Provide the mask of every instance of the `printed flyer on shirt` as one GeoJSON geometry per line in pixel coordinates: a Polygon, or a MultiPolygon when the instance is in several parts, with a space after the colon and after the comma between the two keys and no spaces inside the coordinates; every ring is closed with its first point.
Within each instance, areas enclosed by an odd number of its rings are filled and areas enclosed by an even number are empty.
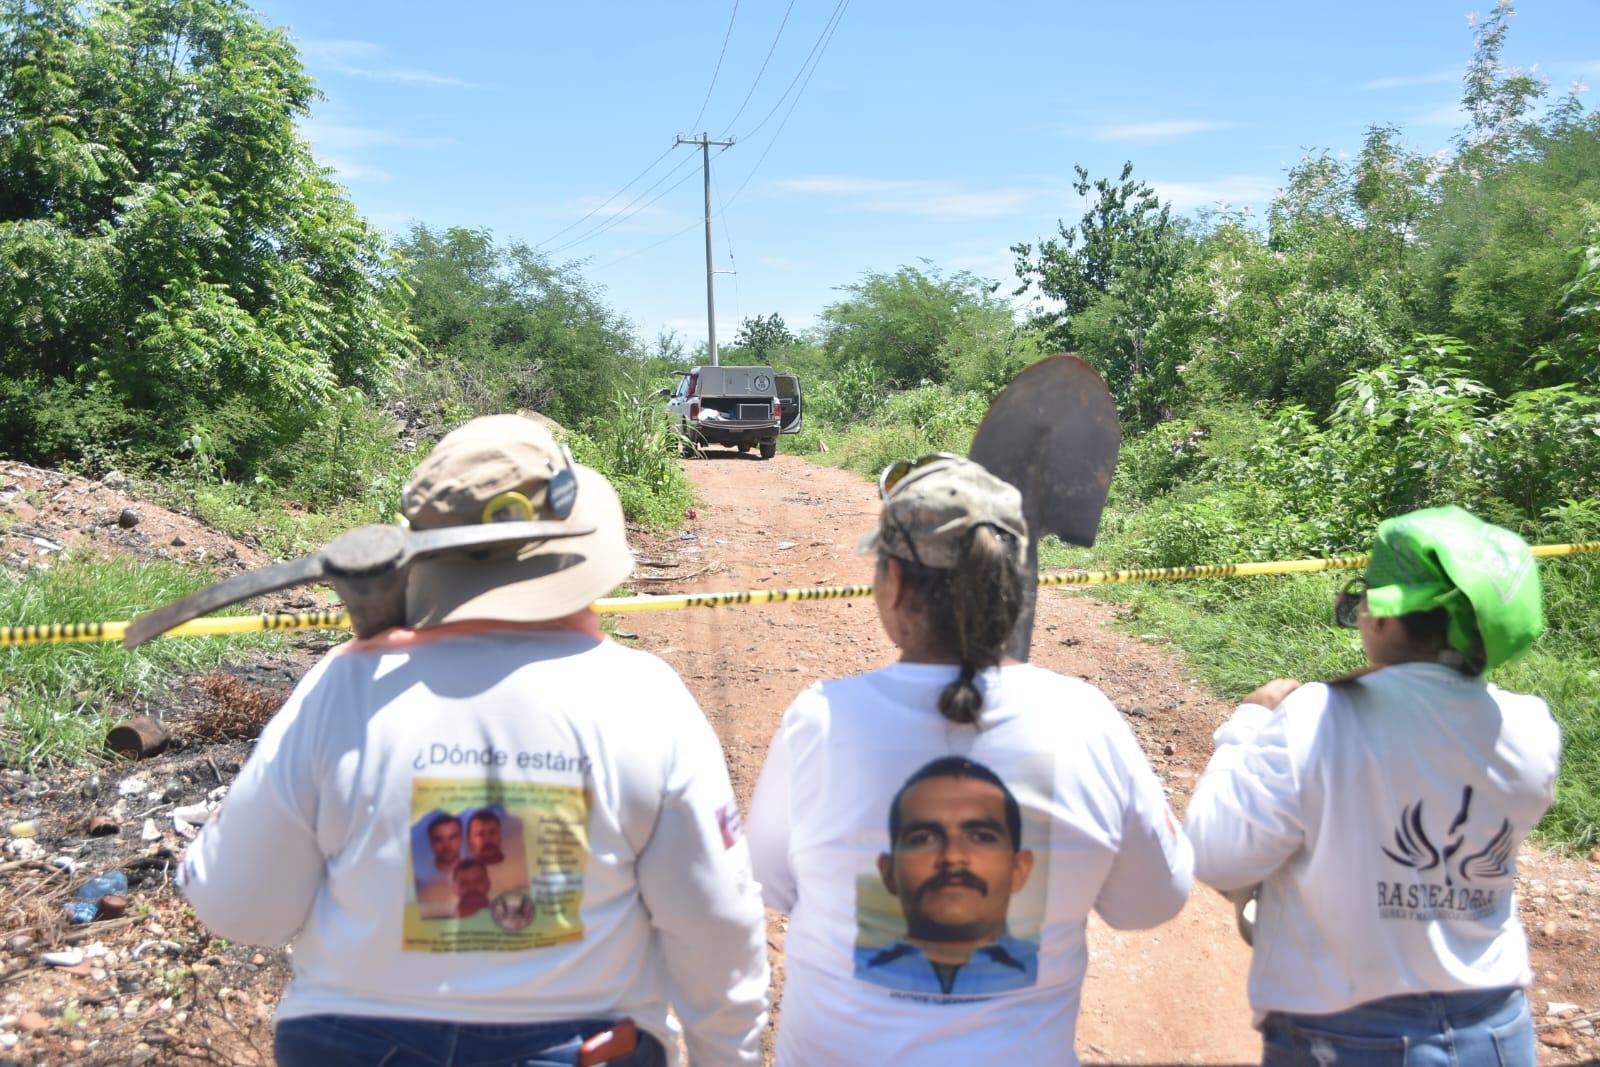
{"type": "Polygon", "coordinates": [[[580,912],[588,853],[589,790],[580,786],[469,778],[416,778],[412,786],[410,867],[404,925],[404,951],[430,952],[511,951],[551,946],[581,940],[584,934],[580,912]]]}
{"type": "Polygon", "coordinates": [[[994,995],[1035,985],[1038,975],[1039,936],[1046,910],[1050,823],[1037,798],[1051,795],[1054,762],[1045,754],[1028,754],[1012,761],[1006,779],[985,764],[962,756],[939,757],[909,771],[876,821],[871,869],[859,871],[856,880],[855,978],[916,999],[940,1000],[994,995]]]}

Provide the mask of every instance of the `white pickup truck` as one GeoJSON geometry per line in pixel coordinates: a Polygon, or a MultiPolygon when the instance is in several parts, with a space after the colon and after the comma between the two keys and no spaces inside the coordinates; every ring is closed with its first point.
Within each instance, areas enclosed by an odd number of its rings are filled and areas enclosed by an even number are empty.
{"type": "Polygon", "coordinates": [[[761,459],[770,459],[776,453],[778,434],[799,433],[803,419],[803,399],[797,375],[776,372],[769,366],[700,366],[680,371],[676,388],[662,391],[667,400],[668,421],[683,440],[684,456],[692,456],[708,444],[732,447],[744,452],[757,445],[761,459]]]}

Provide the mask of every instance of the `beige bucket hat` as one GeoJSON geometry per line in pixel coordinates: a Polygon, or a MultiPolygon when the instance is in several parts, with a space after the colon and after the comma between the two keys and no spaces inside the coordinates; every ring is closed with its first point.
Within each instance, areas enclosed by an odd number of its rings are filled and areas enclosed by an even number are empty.
{"type": "Polygon", "coordinates": [[[476,418],[445,436],[414,473],[402,497],[402,513],[414,529],[427,530],[490,521],[484,513],[491,503],[517,493],[531,505],[532,514],[514,516],[545,520],[563,520],[575,528],[593,529],[591,533],[486,553],[484,557],[420,560],[412,567],[407,586],[407,625],[419,627],[469,619],[535,622],[560,618],[587,607],[627,578],[633,568],[620,501],[611,485],[596,471],[574,463],[546,428],[517,414],[476,418]],[[569,515],[560,515],[562,472],[570,470],[577,484],[569,515]],[[553,479],[559,488],[554,502],[549,491],[553,479]]]}

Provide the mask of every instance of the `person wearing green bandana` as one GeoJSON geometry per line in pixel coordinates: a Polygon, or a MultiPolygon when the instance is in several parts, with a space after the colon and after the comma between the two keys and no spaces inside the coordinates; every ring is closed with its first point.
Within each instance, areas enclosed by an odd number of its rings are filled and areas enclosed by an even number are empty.
{"type": "Polygon", "coordinates": [[[1524,540],[1453,506],[1415,511],[1381,523],[1365,574],[1345,585],[1335,600],[1336,621],[1358,629],[1369,667],[1326,684],[1274,679],[1253,692],[1214,736],[1216,751],[1187,808],[1184,828],[1195,850],[1196,878],[1238,899],[1256,892],[1249,997],[1263,1039],[1265,1067],[1293,1064],[1535,1064],[1532,1024],[1524,989],[1532,980],[1526,938],[1512,898],[1518,849],[1552,801],[1562,744],[1559,730],[1542,698],[1503,691],[1483,675],[1527,651],[1543,628],[1542,595],[1536,562],[1524,540]]]}

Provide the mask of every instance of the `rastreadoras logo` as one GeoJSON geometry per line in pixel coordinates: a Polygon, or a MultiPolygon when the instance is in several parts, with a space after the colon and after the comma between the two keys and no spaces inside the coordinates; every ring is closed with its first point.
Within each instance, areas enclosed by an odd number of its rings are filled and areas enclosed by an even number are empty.
{"type": "Polygon", "coordinates": [[[1437,843],[1428,832],[1423,799],[1404,807],[1394,833],[1394,848],[1380,847],[1385,856],[1395,863],[1429,877],[1407,884],[1397,881],[1379,883],[1378,902],[1384,917],[1425,919],[1476,917],[1496,907],[1502,887],[1490,888],[1472,884],[1507,878],[1510,874],[1514,839],[1509,819],[1502,819],[1499,828],[1476,850],[1469,849],[1473,789],[1470,785],[1463,787],[1460,807],[1437,843]]]}

